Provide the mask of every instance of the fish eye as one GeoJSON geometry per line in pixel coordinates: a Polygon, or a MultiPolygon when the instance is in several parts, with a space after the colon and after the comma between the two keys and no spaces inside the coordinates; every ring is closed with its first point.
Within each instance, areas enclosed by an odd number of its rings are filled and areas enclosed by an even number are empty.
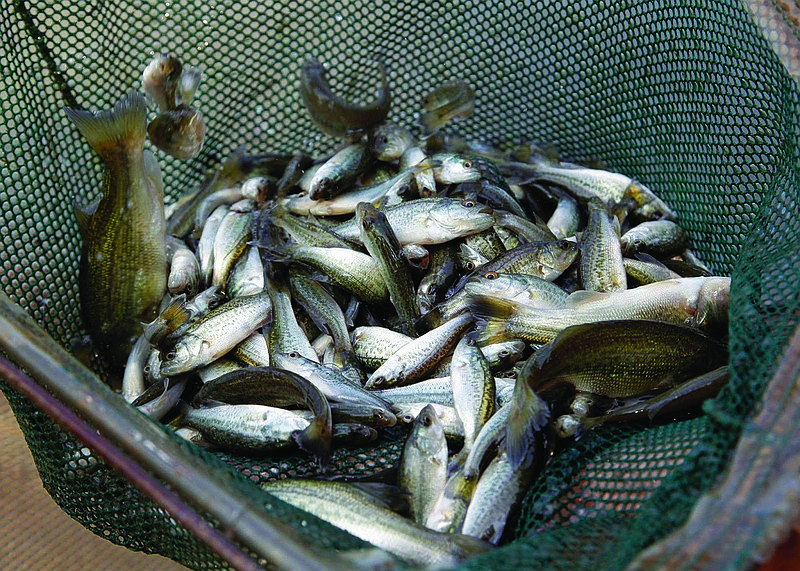
{"type": "Polygon", "coordinates": [[[510,356],[510,354],[508,350],[501,350],[498,354],[498,356],[502,358],[506,358],[510,356]]]}
{"type": "Polygon", "coordinates": [[[294,351],[293,351],[289,353],[289,357],[295,359],[299,357],[300,356],[298,352],[294,351]]]}
{"type": "Polygon", "coordinates": [[[471,160],[465,160],[464,162],[463,160],[462,167],[465,169],[471,169],[473,166],[473,164],[471,160]]]}
{"type": "Polygon", "coordinates": [[[492,280],[497,279],[499,276],[497,272],[493,271],[489,271],[485,273],[484,272],[483,276],[485,279],[492,280]]]}
{"type": "Polygon", "coordinates": [[[143,372],[146,376],[147,375],[149,374],[151,370],[151,366],[149,365],[147,365],[143,367],[143,372]]]}
{"type": "Polygon", "coordinates": [[[471,271],[475,269],[475,264],[471,261],[469,261],[465,263],[465,269],[469,271],[471,271]]]}
{"type": "Polygon", "coordinates": [[[476,202],[468,199],[463,201],[462,202],[463,207],[472,208],[476,206],[476,202]]]}
{"type": "Polygon", "coordinates": [[[414,421],[414,416],[411,414],[406,414],[401,417],[401,421],[405,424],[408,424],[414,421]]]}
{"type": "Polygon", "coordinates": [[[167,361],[174,360],[176,357],[176,353],[173,351],[171,351],[167,353],[166,358],[167,361]]]}
{"type": "Polygon", "coordinates": [[[379,138],[379,142],[383,144],[387,144],[388,142],[388,137],[385,135],[384,135],[379,138]]]}
{"type": "Polygon", "coordinates": [[[422,416],[421,420],[422,424],[426,427],[430,427],[431,426],[433,422],[431,416],[426,414],[422,416]]]}
{"type": "Polygon", "coordinates": [[[209,301],[208,306],[211,309],[216,308],[219,304],[219,300],[215,299],[213,299],[209,301]]]}

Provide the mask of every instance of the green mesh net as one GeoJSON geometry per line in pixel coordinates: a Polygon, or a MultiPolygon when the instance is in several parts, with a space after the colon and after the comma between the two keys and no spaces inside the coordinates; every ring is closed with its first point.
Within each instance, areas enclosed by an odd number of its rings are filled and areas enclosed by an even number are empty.
{"type": "MultiPolygon", "coordinates": [[[[630,426],[599,430],[549,464],[530,491],[516,525],[516,540],[467,567],[618,568],[685,520],[697,499],[718,477],[800,316],[800,217],[797,88],[739,0],[615,1],[303,2],[29,2],[2,0],[0,163],[0,285],[63,346],[83,333],[78,308],[79,236],[71,204],[98,196],[101,164],[68,121],[61,107],[109,108],[126,89],[139,87],[141,71],[155,53],[171,52],[205,73],[195,104],[204,112],[208,132],[202,154],[187,163],[160,156],[169,202],[199,182],[207,170],[244,142],[250,152],[328,152],[335,142],[319,134],[304,111],[296,87],[298,69],[309,56],[329,63],[334,89],[356,98],[356,85],[378,73],[373,59],[387,64],[394,91],[390,121],[411,123],[424,93],[444,80],[464,78],[476,89],[475,115],[450,130],[488,142],[554,141],[570,161],[598,160],[645,183],[674,208],[698,255],[715,273],[732,276],[730,323],[731,382],[699,419],[658,427],[630,426]]],[[[160,553],[193,568],[213,568],[225,565],[167,515],[3,383],[48,491],[65,511],[98,534],[132,549],[160,553]]],[[[260,459],[207,455],[208,463],[228,463],[232,481],[261,493],[246,481],[312,473],[313,465],[301,458],[260,459]]],[[[368,472],[395,464],[401,445],[389,441],[376,449],[339,451],[334,461],[341,472],[368,472]]],[[[362,545],[345,534],[292,510],[287,517],[314,544],[328,550],[362,545]]]]}

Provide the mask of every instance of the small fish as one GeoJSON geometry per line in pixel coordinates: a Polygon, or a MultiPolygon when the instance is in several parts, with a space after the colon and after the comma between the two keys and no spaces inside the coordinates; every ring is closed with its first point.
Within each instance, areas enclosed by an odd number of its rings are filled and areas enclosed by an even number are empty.
{"type": "Polygon", "coordinates": [[[623,252],[627,256],[631,256],[636,253],[643,252],[658,257],[667,257],[681,253],[687,248],[689,239],[685,231],[676,223],[668,220],[644,221],[627,231],[620,239],[623,252]]]}
{"type": "Polygon", "coordinates": [[[80,305],[83,322],[97,350],[116,367],[123,367],[134,343],[142,332],[142,322],[149,322],[155,318],[167,284],[166,234],[161,173],[154,156],[144,149],[146,122],[146,107],[143,95],[131,91],[117,102],[113,109],[95,114],[85,111],[66,109],[67,116],[104,162],[105,172],[101,199],[87,207],[75,206],[82,243],[79,279],[80,305]]]}
{"type": "Polygon", "coordinates": [[[614,408],[601,416],[588,417],[575,414],[562,416],[557,419],[555,425],[556,433],[563,438],[571,436],[579,438],[588,430],[607,422],[613,422],[643,420],[652,420],[659,416],[684,412],[710,398],[714,398],[729,379],[729,366],[723,366],[686,381],[656,396],[646,399],[631,399],[635,402],[614,408]]]}
{"type": "Polygon", "coordinates": [[[412,565],[443,568],[454,566],[458,563],[490,549],[489,544],[474,538],[456,534],[445,534],[434,532],[377,504],[375,500],[367,498],[352,485],[341,482],[293,479],[262,483],[261,488],[272,495],[338,527],[363,540],[389,552],[412,565]]]}
{"type": "Polygon", "coordinates": [[[477,319],[476,336],[483,343],[510,338],[516,338],[537,343],[545,343],[551,340],[562,330],[569,326],[600,321],[627,319],[655,319],[666,322],[689,325],[711,331],[724,330],[727,326],[730,278],[724,277],[681,278],[662,281],[628,290],[607,293],[578,291],[570,295],[562,309],[531,309],[521,304],[483,295],[471,296],[469,302],[470,308],[477,319]]]}
{"type": "Polygon", "coordinates": [[[213,258],[212,285],[224,286],[235,263],[245,250],[248,243],[252,238],[252,226],[254,218],[253,210],[255,206],[252,200],[244,199],[232,206],[220,224],[214,239],[213,248],[213,258]]]}
{"type": "Polygon", "coordinates": [[[416,295],[416,301],[420,315],[423,315],[444,299],[445,293],[455,280],[457,276],[456,269],[455,243],[450,242],[431,249],[431,259],[428,272],[420,281],[416,295]]]}
{"type": "Polygon", "coordinates": [[[264,336],[260,331],[255,331],[232,349],[227,356],[235,358],[239,362],[249,366],[261,367],[270,365],[270,356],[268,346],[264,336]]]}
{"type": "Polygon", "coordinates": [[[475,486],[470,502],[463,519],[461,533],[479,538],[496,545],[501,539],[510,513],[527,492],[539,467],[534,464],[524,469],[515,468],[504,451],[500,451],[484,472],[475,486]]]}
{"type": "Polygon", "coordinates": [[[313,121],[324,133],[334,137],[343,137],[352,131],[366,130],[382,123],[388,114],[391,102],[391,90],[387,79],[386,68],[381,64],[382,86],[376,99],[365,105],[359,105],[346,101],[334,94],[328,83],[326,71],[322,64],[312,58],[303,65],[300,74],[300,91],[303,102],[313,121]]]}
{"type": "MultiPolygon", "coordinates": [[[[389,207],[382,211],[386,216],[401,245],[412,243],[419,244],[437,244],[482,231],[494,224],[494,218],[491,208],[471,201],[443,198],[429,198],[413,200],[389,207]]],[[[333,227],[332,231],[343,239],[358,240],[360,232],[356,221],[352,220],[333,227]]]]}
{"type": "Polygon", "coordinates": [[[578,230],[580,221],[580,212],[576,200],[566,193],[562,193],[559,198],[557,206],[555,210],[547,222],[547,226],[557,238],[562,239],[574,236],[578,230]]]}
{"type": "Polygon", "coordinates": [[[185,293],[191,296],[198,292],[201,279],[201,272],[199,263],[194,253],[179,239],[169,236],[167,242],[167,252],[170,268],[168,276],[167,286],[169,291],[173,296],[185,293]]]}
{"type": "Polygon", "coordinates": [[[668,268],[663,264],[648,254],[642,253],[637,253],[634,258],[623,258],[623,263],[629,284],[638,285],[644,285],[670,279],[680,278],[681,276],[668,268]]]}
{"type": "Polygon", "coordinates": [[[627,398],[672,387],[681,382],[725,364],[728,357],[726,346],[695,329],[687,326],[648,320],[619,320],[583,324],[566,328],[552,341],[539,349],[523,368],[519,378],[526,380],[537,394],[542,395],[568,385],[576,390],[614,398],[627,398]]]}
{"type": "Polygon", "coordinates": [[[213,246],[219,227],[229,211],[228,205],[220,205],[213,211],[205,221],[202,228],[202,232],[196,246],[195,254],[199,262],[201,273],[203,283],[207,285],[211,284],[213,273],[213,246]]]}
{"type": "Polygon", "coordinates": [[[272,321],[266,326],[265,331],[270,355],[295,352],[311,360],[317,360],[316,353],[298,322],[292,303],[290,289],[282,279],[270,278],[267,282],[267,290],[272,306],[272,321]]]}
{"type": "Polygon", "coordinates": [[[366,303],[375,304],[381,304],[389,300],[389,293],[380,272],[378,262],[370,256],[351,249],[341,248],[324,248],[287,244],[274,251],[272,255],[276,260],[299,263],[319,270],[332,282],[358,297],[366,303]]]}
{"type": "Polygon", "coordinates": [[[409,494],[411,516],[418,524],[425,525],[433,503],[443,490],[447,479],[447,465],[448,451],[443,427],[432,406],[428,405],[420,411],[405,444],[399,467],[399,486],[409,494]]]}
{"type": "Polygon", "coordinates": [[[314,419],[306,429],[291,436],[301,449],[315,455],[323,469],[327,466],[330,455],[332,428],[332,421],[330,407],[327,400],[320,390],[309,381],[292,372],[272,367],[250,367],[239,371],[234,371],[205,383],[195,397],[194,402],[199,404],[211,400],[219,401],[230,404],[259,404],[271,406],[305,405],[314,413],[314,419]]]}
{"type": "Polygon", "coordinates": [[[257,295],[235,298],[210,311],[189,327],[183,334],[172,349],[167,352],[160,372],[167,377],[198,368],[210,363],[230,350],[247,337],[256,329],[265,324],[269,317],[271,305],[269,296],[265,291],[257,295]]]}
{"type": "Polygon", "coordinates": [[[589,168],[566,162],[555,162],[541,155],[534,155],[530,163],[507,163],[506,167],[517,167],[528,176],[528,182],[550,183],[565,187],[578,201],[588,202],[592,198],[598,198],[604,203],[620,204],[625,198],[633,198],[635,205],[634,212],[643,219],[650,220],[661,218],[676,220],[676,214],[648,188],[624,174],[589,168]]]}
{"type": "Polygon", "coordinates": [[[203,116],[200,110],[182,103],[173,109],[164,111],[148,124],[147,129],[148,136],[155,146],[170,156],[183,160],[191,159],[198,155],[202,149],[206,130],[203,116]]]}
{"type": "Polygon", "coordinates": [[[373,326],[362,326],[354,329],[351,336],[353,350],[356,357],[367,369],[374,370],[381,366],[391,355],[414,339],[414,338],[387,328],[373,326]]]}
{"type": "Polygon", "coordinates": [[[465,438],[462,453],[465,457],[482,427],[495,412],[495,404],[496,388],[493,375],[488,362],[474,340],[465,336],[457,344],[453,354],[450,377],[451,381],[455,408],[464,429],[465,438]]]}
{"type": "Polygon", "coordinates": [[[475,104],[474,90],[465,82],[460,80],[455,80],[442,84],[427,94],[423,100],[423,107],[425,111],[419,116],[419,123],[422,128],[422,136],[426,138],[439,130],[447,123],[457,118],[465,118],[470,116],[474,110],[475,104]]]}
{"type": "Polygon", "coordinates": [[[251,246],[247,246],[245,250],[244,254],[240,255],[230,272],[225,287],[230,298],[240,297],[257,294],[263,290],[265,286],[264,268],[258,248],[251,246]]]}
{"type": "Polygon", "coordinates": [[[150,344],[144,333],[136,342],[133,347],[127,361],[122,381],[121,393],[124,399],[130,403],[135,401],[140,395],[144,393],[146,388],[143,370],[150,353],[150,344]]]}
{"type": "Polygon", "coordinates": [[[381,275],[389,293],[389,299],[396,310],[400,321],[399,330],[408,335],[415,335],[413,323],[417,316],[414,300],[414,285],[409,268],[403,257],[400,244],[393,230],[384,214],[368,203],[360,203],[356,208],[356,215],[360,228],[360,237],[368,252],[377,263],[381,275]]]}
{"type": "Polygon", "coordinates": [[[365,202],[375,205],[383,205],[390,202],[395,202],[395,199],[408,192],[415,184],[415,175],[425,167],[420,165],[404,170],[387,180],[373,185],[359,187],[330,199],[322,200],[314,200],[308,193],[293,195],[282,200],[280,204],[290,213],[303,215],[307,214],[329,216],[353,214],[358,203],[365,202]]]}
{"type": "Polygon", "coordinates": [[[280,353],[273,355],[273,361],[277,367],[296,373],[314,384],[326,397],[330,401],[340,402],[358,405],[367,405],[383,409],[385,418],[392,416],[389,402],[377,395],[355,384],[335,369],[305,358],[295,351],[288,353],[280,353]]]}
{"type": "Polygon", "coordinates": [[[295,442],[295,438],[310,426],[309,421],[295,411],[263,405],[244,404],[228,405],[197,409],[186,406],[180,421],[182,425],[198,430],[208,442],[228,450],[252,453],[265,453],[289,446],[295,442]]]}
{"type": "Polygon", "coordinates": [[[370,151],[375,159],[382,161],[393,161],[398,160],[409,147],[413,144],[414,140],[411,133],[408,129],[392,123],[385,123],[377,127],[370,133],[369,138],[370,151]]]}
{"type": "Polygon", "coordinates": [[[328,200],[350,188],[364,171],[372,160],[366,142],[362,141],[348,146],[335,154],[318,169],[310,182],[308,195],[311,200],[328,200]]]}
{"type": "Polygon", "coordinates": [[[387,388],[394,385],[405,384],[422,377],[438,363],[444,356],[448,355],[464,332],[472,326],[472,316],[468,314],[463,314],[434,329],[405,345],[387,359],[367,380],[365,388],[370,389],[387,388]]]}
{"type": "Polygon", "coordinates": [[[581,281],[586,291],[608,292],[625,290],[627,286],[626,276],[620,242],[620,229],[617,219],[610,215],[605,205],[598,201],[593,200],[589,202],[589,219],[585,230],[582,235],[580,270],[581,281]]]}
{"type": "Polygon", "coordinates": [[[159,54],[149,63],[143,72],[142,79],[142,85],[145,92],[158,106],[162,111],[172,109],[176,106],[176,95],[181,84],[183,67],[179,59],[168,54],[159,54]]]}

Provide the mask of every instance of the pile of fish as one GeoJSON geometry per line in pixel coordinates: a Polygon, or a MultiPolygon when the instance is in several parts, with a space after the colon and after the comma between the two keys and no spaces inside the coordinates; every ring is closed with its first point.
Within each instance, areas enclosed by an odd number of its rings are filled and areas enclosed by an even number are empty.
{"type": "Polygon", "coordinates": [[[391,99],[385,71],[377,98],[360,106],[334,94],[321,64],[311,60],[300,71],[301,96],[316,126],[343,143],[331,156],[232,153],[201,185],[165,210],[159,164],[143,146],[148,130],[157,146],[179,158],[195,155],[203,144],[198,112],[189,106],[200,75],[161,55],[145,71],[143,84],[162,112],[148,127],[145,97],[128,93],[112,110],[96,114],[68,109],[68,116],[105,162],[107,172],[101,200],[76,209],[83,242],[80,282],[82,318],[97,349],[112,367],[124,368],[121,394],[144,412],[171,424],[183,436],[206,446],[253,455],[301,449],[327,467],[332,447],[370,443],[389,427],[410,426],[396,482],[405,499],[397,505],[397,488],[326,481],[282,481],[263,484],[268,491],[415,565],[450,565],[500,542],[508,518],[545,462],[565,444],[601,423],[679,415],[716,393],[728,378],[726,341],[729,278],[715,277],[693,256],[675,213],[648,188],[624,175],[561,161],[551,148],[522,145],[507,150],[440,134],[442,125],[469,117],[475,105],[473,90],[461,80],[444,83],[426,96],[417,127],[385,123],[391,99]],[[169,141],[158,139],[165,121],[171,125],[169,141]]]}

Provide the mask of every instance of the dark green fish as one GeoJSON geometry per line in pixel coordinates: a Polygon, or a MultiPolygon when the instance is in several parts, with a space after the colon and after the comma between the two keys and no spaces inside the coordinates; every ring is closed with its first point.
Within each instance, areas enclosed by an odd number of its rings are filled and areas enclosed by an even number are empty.
{"type": "Polygon", "coordinates": [[[414,285],[409,267],[402,255],[401,246],[385,215],[369,203],[362,202],[356,206],[356,217],[359,223],[361,240],[374,260],[378,263],[378,267],[389,294],[389,299],[397,311],[400,321],[400,331],[411,336],[415,335],[413,323],[417,316],[415,304],[414,285]]]}
{"type": "Polygon", "coordinates": [[[520,373],[537,393],[542,395],[567,385],[577,390],[614,398],[625,398],[670,388],[683,381],[723,365],[727,362],[727,350],[724,345],[691,327],[651,320],[619,320],[583,324],[566,328],[552,341],[539,349],[520,373]]]}
{"type": "Polygon", "coordinates": [[[442,84],[426,95],[423,101],[424,112],[420,115],[419,123],[422,128],[422,137],[428,137],[439,130],[447,123],[457,118],[465,118],[470,116],[474,110],[475,104],[474,90],[465,82],[460,80],[454,80],[442,84]]]}
{"type": "Polygon", "coordinates": [[[80,303],[83,322],[97,350],[116,367],[123,367],[134,343],[142,331],[142,322],[150,322],[155,318],[167,284],[166,232],[163,199],[163,185],[159,167],[151,153],[144,151],[146,108],[144,96],[131,91],[116,103],[113,109],[94,114],[87,111],[66,109],[66,114],[104,163],[105,172],[101,198],[87,207],[76,206],[75,210],[82,239],[82,248],[79,278],[80,303]]]}
{"type": "Polygon", "coordinates": [[[368,129],[382,123],[388,114],[391,102],[391,91],[387,79],[386,68],[381,64],[382,86],[376,99],[365,105],[359,105],[346,101],[333,93],[328,83],[325,67],[319,62],[312,59],[303,64],[300,74],[300,92],[304,104],[315,124],[325,133],[333,137],[343,137],[350,132],[368,129]]]}
{"type": "Polygon", "coordinates": [[[162,151],[173,157],[183,160],[187,160],[197,156],[202,149],[206,130],[202,114],[198,109],[182,103],[173,109],[164,111],[148,124],[147,131],[151,142],[162,151]]]}
{"type": "Polygon", "coordinates": [[[212,400],[233,404],[258,404],[272,406],[306,405],[315,415],[314,421],[303,431],[293,436],[300,448],[316,456],[323,468],[327,466],[330,456],[332,429],[332,420],[330,407],[325,397],[319,389],[310,382],[294,373],[273,367],[252,367],[225,374],[204,384],[195,397],[195,402],[199,404],[208,400],[212,400]]]}
{"type": "Polygon", "coordinates": [[[562,416],[557,419],[555,425],[557,434],[562,437],[574,436],[579,439],[586,431],[604,423],[637,420],[652,420],[658,416],[680,413],[698,405],[707,399],[715,397],[730,378],[728,366],[722,366],[712,371],[686,381],[656,396],[644,400],[636,399],[633,403],[614,408],[602,416],[586,417],[575,414],[562,416]]]}

